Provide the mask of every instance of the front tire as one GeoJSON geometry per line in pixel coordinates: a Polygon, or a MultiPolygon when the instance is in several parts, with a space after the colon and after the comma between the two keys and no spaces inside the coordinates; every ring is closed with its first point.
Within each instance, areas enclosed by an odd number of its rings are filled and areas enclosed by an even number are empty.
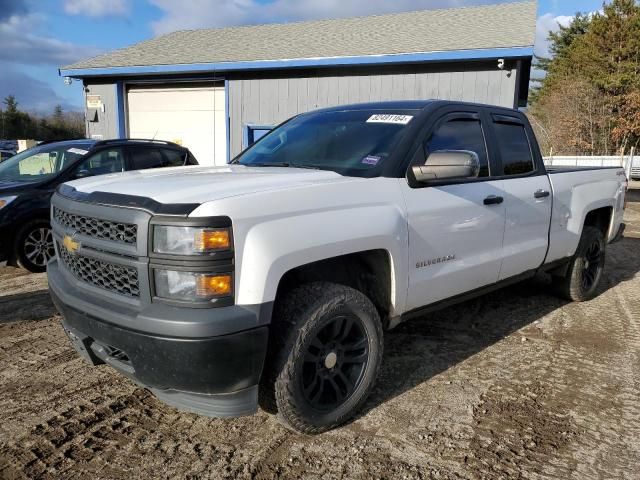
{"type": "Polygon", "coordinates": [[[324,432],[344,423],[354,415],[369,395],[378,373],[382,358],[383,338],[381,322],[376,308],[364,294],[352,288],[326,282],[318,282],[299,287],[288,294],[276,311],[271,354],[268,362],[271,372],[265,372],[262,396],[267,405],[276,407],[279,421],[289,428],[298,432],[312,434],[324,432]]]}
{"type": "Polygon", "coordinates": [[[14,253],[17,264],[21,267],[31,272],[37,273],[46,271],[47,262],[55,255],[52,232],[49,222],[45,220],[33,220],[22,226],[17,233],[14,245],[14,253]]]}
{"type": "Polygon", "coordinates": [[[575,254],[570,262],[565,276],[553,278],[556,289],[561,296],[571,301],[580,302],[590,300],[596,296],[604,268],[606,246],[603,233],[600,229],[590,226],[585,226],[575,254]]]}

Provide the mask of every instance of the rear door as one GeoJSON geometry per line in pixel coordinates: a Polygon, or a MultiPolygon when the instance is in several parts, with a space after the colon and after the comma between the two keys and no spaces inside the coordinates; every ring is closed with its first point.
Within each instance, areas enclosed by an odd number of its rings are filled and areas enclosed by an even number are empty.
{"type": "Polygon", "coordinates": [[[495,165],[488,153],[482,111],[466,106],[464,111],[451,111],[441,116],[425,135],[422,143],[413,154],[412,165],[424,164],[428,154],[440,150],[471,150],[478,155],[481,165],[479,178],[454,180],[439,184],[418,184],[402,179],[403,190],[406,202],[409,227],[409,288],[407,300],[408,311],[497,282],[502,256],[502,243],[505,220],[504,194],[501,180],[494,178],[495,165]]]}
{"type": "Polygon", "coordinates": [[[549,227],[551,215],[552,199],[550,182],[538,153],[533,133],[520,117],[494,113],[491,117],[492,140],[499,160],[505,194],[506,221],[503,245],[503,258],[499,279],[506,279],[539,267],[543,262],[547,252],[549,227]]]}

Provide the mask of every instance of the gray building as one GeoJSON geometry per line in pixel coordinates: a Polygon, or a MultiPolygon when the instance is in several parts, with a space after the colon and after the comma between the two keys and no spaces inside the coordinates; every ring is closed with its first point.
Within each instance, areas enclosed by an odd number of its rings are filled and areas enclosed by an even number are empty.
{"type": "Polygon", "coordinates": [[[383,100],[436,98],[462,100],[514,107],[526,105],[536,23],[536,2],[528,1],[475,7],[423,11],[355,18],[270,25],[179,31],[63,67],[59,75],[83,80],[84,85],[88,136],[102,139],[119,137],[154,138],[174,141],[190,148],[202,164],[224,164],[271,127],[298,113],[333,105],[383,100]]]}

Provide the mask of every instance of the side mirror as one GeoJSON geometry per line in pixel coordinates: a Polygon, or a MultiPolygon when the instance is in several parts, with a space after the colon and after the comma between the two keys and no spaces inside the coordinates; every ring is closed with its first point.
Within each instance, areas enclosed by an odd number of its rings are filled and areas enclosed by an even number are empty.
{"type": "Polygon", "coordinates": [[[478,155],[474,152],[465,150],[442,150],[431,153],[428,157],[424,165],[413,166],[412,170],[416,178],[420,182],[439,181],[443,180],[456,179],[474,178],[478,177],[480,166],[478,155]]]}

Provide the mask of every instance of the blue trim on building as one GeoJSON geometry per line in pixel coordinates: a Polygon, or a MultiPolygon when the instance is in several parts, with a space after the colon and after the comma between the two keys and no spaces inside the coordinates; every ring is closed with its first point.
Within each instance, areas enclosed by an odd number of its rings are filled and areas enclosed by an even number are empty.
{"type": "Polygon", "coordinates": [[[116,122],[118,130],[118,138],[127,138],[125,118],[124,96],[125,94],[124,89],[124,85],[122,81],[116,81],[115,85],[116,103],[116,122]]]}
{"type": "Polygon", "coordinates": [[[230,143],[231,127],[230,116],[229,93],[229,81],[225,79],[224,82],[225,106],[225,111],[226,133],[226,160],[228,164],[231,160],[231,153],[230,149],[231,141],[230,143]]]}
{"type": "Polygon", "coordinates": [[[533,56],[533,47],[516,47],[514,48],[479,49],[416,53],[364,56],[275,60],[267,60],[232,62],[144,66],[128,66],[101,68],[75,69],[67,69],[59,70],[59,75],[80,78],[96,76],[148,75],[153,74],[172,74],[206,72],[225,72],[249,70],[259,70],[316,67],[357,66],[433,62],[463,61],[502,58],[520,58],[533,56]]]}

